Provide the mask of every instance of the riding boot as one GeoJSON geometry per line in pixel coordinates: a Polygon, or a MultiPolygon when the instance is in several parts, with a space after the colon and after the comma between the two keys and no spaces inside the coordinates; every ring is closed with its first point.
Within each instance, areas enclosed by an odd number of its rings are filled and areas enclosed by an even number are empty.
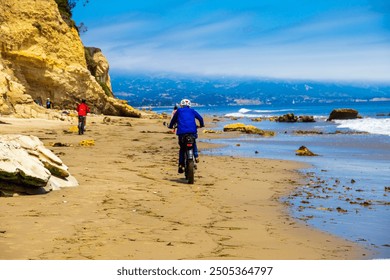
{"type": "Polygon", "coordinates": [[[178,173],[184,173],[184,165],[183,164],[179,164],[178,171],[178,173]]]}

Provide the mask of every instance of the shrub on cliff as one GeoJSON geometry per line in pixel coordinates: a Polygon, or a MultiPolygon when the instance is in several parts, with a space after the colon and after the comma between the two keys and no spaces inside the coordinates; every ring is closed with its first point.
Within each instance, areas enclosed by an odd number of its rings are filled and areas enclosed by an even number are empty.
{"type": "Polygon", "coordinates": [[[76,5],[76,0],[55,0],[58,6],[59,11],[63,20],[71,27],[77,28],[75,23],[72,19],[72,10],[76,5]]]}
{"type": "MultiPolygon", "coordinates": [[[[78,1],[80,0],[55,0],[58,6],[59,11],[63,19],[70,27],[75,28],[80,32],[84,32],[87,30],[86,26],[82,23],[80,23],[80,26],[76,26],[76,24],[72,18],[72,11],[76,6],[78,1]]],[[[88,0],[84,0],[83,3],[84,6],[90,1],[88,0]]]]}

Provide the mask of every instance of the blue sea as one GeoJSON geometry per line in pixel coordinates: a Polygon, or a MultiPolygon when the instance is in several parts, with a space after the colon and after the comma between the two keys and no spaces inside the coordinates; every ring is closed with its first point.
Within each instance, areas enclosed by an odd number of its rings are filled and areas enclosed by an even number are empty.
{"type": "MultiPolygon", "coordinates": [[[[220,148],[200,152],[205,154],[292,160],[309,164],[311,167],[300,171],[307,176],[307,182],[292,193],[280,200],[288,205],[292,216],[311,226],[363,245],[373,253],[372,258],[390,258],[390,99],[381,99],[372,101],[305,104],[280,104],[237,106],[214,106],[194,107],[200,114],[219,117],[223,117],[221,121],[212,124],[214,130],[222,130],[226,124],[239,122],[253,125],[261,129],[275,131],[277,136],[268,138],[255,135],[243,135],[237,138],[213,140],[204,140],[200,134],[200,140],[224,145],[220,148]],[[258,122],[252,121],[253,118],[279,116],[292,112],[295,116],[306,115],[313,116],[317,122],[309,123],[282,123],[265,120],[258,122]],[[351,108],[358,111],[362,119],[326,121],[331,111],[336,108],[351,108]],[[301,157],[295,155],[295,151],[302,145],[319,155],[314,157],[301,157]],[[322,134],[308,134],[298,135],[293,131],[322,131],[322,134]]],[[[172,108],[154,108],[153,111],[170,113],[172,108]]]]}

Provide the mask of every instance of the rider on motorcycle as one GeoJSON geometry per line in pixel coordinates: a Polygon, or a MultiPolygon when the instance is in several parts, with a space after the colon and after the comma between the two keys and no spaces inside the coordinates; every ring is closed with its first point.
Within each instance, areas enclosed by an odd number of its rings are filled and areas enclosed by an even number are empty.
{"type": "MultiPolygon", "coordinates": [[[[200,127],[204,127],[204,123],[203,119],[198,112],[191,108],[191,103],[189,99],[184,99],[180,101],[180,106],[175,113],[172,118],[168,127],[172,129],[176,123],[177,125],[177,129],[176,133],[178,137],[180,147],[179,156],[179,167],[178,172],[183,174],[184,170],[184,158],[185,148],[182,143],[183,143],[182,139],[185,134],[192,134],[196,140],[197,136],[197,130],[196,119],[199,121],[200,127]]],[[[195,140],[193,148],[195,160],[197,162],[199,162],[198,152],[195,140]]]]}

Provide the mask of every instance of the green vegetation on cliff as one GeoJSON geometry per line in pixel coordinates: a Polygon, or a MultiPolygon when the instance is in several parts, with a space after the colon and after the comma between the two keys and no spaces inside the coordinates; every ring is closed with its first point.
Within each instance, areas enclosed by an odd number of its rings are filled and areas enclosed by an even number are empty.
{"type": "Polygon", "coordinates": [[[76,25],[72,18],[72,10],[76,5],[77,0],[55,0],[58,6],[59,11],[63,19],[70,27],[75,27],[76,29],[76,25]]]}
{"type": "MultiPolygon", "coordinates": [[[[59,11],[64,21],[71,27],[75,28],[80,32],[84,32],[87,30],[86,26],[82,23],[81,22],[79,26],[76,26],[76,24],[72,18],[72,11],[76,6],[78,1],[80,0],[55,0],[58,6],[59,11]]],[[[88,0],[84,0],[83,3],[84,6],[90,1],[88,0]]]]}

